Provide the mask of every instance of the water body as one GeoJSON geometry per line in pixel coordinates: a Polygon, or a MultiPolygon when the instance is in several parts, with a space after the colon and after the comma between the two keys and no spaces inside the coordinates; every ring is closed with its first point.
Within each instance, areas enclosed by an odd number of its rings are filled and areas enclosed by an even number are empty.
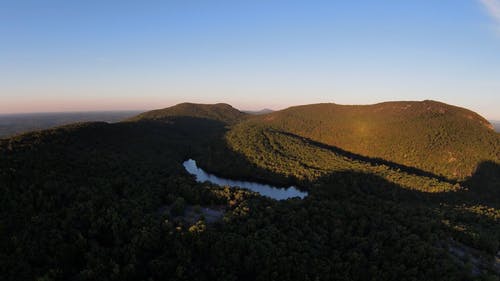
{"type": "Polygon", "coordinates": [[[299,197],[302,199],[308,195],[308,192],[303,192],[299,190],[295,187],[291,186],[287,188],[252,182],[234,180],[222,178],[206,172],[202,169],[198,167],[195,160],[190,159],[182,163],[188,173],[195,175],[198,182],[203,182],[207,181],[214,184],[221,186],[238,187],[245,188],[276,200],[282,200],[295,197],[299,197]]]}

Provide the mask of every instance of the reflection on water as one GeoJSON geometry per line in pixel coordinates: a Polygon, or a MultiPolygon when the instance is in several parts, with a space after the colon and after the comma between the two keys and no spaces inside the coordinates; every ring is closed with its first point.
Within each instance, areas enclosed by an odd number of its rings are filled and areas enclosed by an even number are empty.
{"type": "Polygon", "coordinates": [[[282,188],[269,185],[251,182],[243,181],[232,180],[223,178],[210,174],[206,172],[202,169],[198,167],[195,160],[189,159],[183,163],[184,166],[187,172],[191,174],[196,176],[196,180],[199,182],[203,182],[208,181],[208,182],[222,186],[239,187],[248,189],[258,193],[265,196],[278,200],[289,199],[287,198],[298,197],[303,198],[308,195],[307,192],[303,192],[299,190],[293,186],[286,188],[282,188]]]}

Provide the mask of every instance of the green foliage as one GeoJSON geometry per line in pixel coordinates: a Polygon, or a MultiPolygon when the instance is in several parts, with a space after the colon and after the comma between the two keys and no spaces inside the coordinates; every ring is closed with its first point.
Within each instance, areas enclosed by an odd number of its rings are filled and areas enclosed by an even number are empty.
{"type": "Polygon", "coordinates": [[[186,205],[184,198],[180,197],[178,197],[174,202],[171,207],[170,211],[172,215],[176,216],[180,216],[184,214],[186,205]]]}
{"type": "Polygon", "coordinates": [[[279,131],[287,132],[360,155],[387,160],[450,178],[463,179],[471,175],[480,163],[489,160],[500,164],[500,135],[493,131],[488,121],[472,111],[433,101],[421,102],[390,102],[364,106],[348,106],[332,104],[317,104],[294,107],[262,116],[256,116],[241,126],[259,124],[274,128],[279,131]]]}
{"type": "Polygon", "coordinates": [[[240,111],[227,104],[220,103],[212,105],[207,104],[182,103],[171,107],[163,109],[150,111],[139,115],[131,119],[131,121],[158,120],[166,120],[172,117],[191,117],[208,119],[218,121],[229,124],[232,124],[243,119],[247,114],[240,111]]]}
{"type": "Polygon", "coordinates": [[[354,155],[345,155],[327,147],[312,143],[304,139],[261,126],[237,126],[228,133],[227,140],[232,149],[242,154],[251,162],[259,167],[303,181],[315,181],[333,172],[352,171],[380,176],[388,181],[398,184],[405,188],[415,190],[434,193],[439,192],[457,191],[463,189],[459,184],[441,180],[437,177],[424,173],[420,174],[410,169],[403,171],[398,167],[391,166],[391,164],[376,164],[376,160],[370,161],[357,159],[354,155]]]}

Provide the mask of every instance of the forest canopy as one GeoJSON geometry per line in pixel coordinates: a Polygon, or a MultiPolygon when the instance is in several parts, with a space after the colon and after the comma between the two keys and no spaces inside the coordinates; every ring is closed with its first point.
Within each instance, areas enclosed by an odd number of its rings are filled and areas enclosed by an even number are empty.
{"type": "Polygon", "coordinates": [[[208,105],[187,104],[142,114],[125,122],[115,123],[82,123],[22,135],[0,141],[0,279],[5,280],[464,280],[497,280],[500,273],[495,259],[500,247],[500,189],[499,134],[494,133],[481,117],[467,110],[435,102],[387,103],[364,107],[349,107],[330,104],[298,107],[261,115],[247,115],[226,104],[208,105]],[[192,157],[206,170],[225,177],[271,183],[293,184],[310,193],[306,198],[276,201],[247,190],[199,183],[183,169],[182,162],[192,157]]]}

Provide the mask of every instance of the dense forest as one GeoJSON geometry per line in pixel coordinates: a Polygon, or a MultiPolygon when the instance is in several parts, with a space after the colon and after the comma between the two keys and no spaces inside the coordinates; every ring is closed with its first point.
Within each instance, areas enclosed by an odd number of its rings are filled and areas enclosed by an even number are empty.
{"type": "MultiPolygon", "coordinates": [[[[174,107],[142,114],[125,122],[115,123],[81,123],[0,140],[0,279],[9,280],[499,280],[500,218],[500,136],[487,127],[482,118],[465,110],[441,104],[434,110],[407,115],[397,111],[390,113],[393,118],[382,128],[382,121],[370,115],[364,121],[370,133],[360,140],[357,135],[347,138],[354,143],[348,146],[339,139],[356,133],[346,124],[360,122],[358,108],[342,121],[335,109],[335,117],[318,109],[319,105],[301,108],[301,114],[294,108],[262,115],[248,115],[224,104],[210,105],[182,104],[174,107]],[[199,183],[183,169],[182,162],[189,158],[196,159],[205,170],[225,177],[280,184],[292,184],[310,193],[308,197],[277,201],[243,189],[216,186],[207,182],[199,183]],[[445,148],[451,149],[455,160],[444,166],[441,157],[432,155],[445,148]],[[405,150],[409,157],[399,158],[405,150]],[[405,139],[412,136],[411,146],[405,139]]],[[[395,105],[390,103],[375,106],[379,113],[395,105]]]]}
{"type": "Polygon", "coordinates": [[[469,110],[434,101],[424,101],[422,102],[389,102],[372,105],[354,106],[331,104],[319,104],[294,107],[252,119],[254,123],[261,124],[342,149],[358,154],[374,158],[380,158],[420,169],[449,178],[464,179],[470,176],[482,161],[500,161],[500,141],[491,124],[479,115],[469,110]]]}

